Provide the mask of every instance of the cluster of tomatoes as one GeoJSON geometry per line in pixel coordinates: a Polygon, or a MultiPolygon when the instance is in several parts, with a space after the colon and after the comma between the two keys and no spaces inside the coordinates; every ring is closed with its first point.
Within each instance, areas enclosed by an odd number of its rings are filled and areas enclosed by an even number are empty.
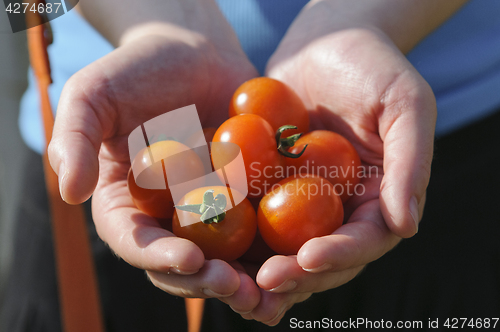
{"type": "MultiPolygon", "coordinates": [[[[200,186],[186,194],[175,206],[169,189],[144,189],[137,185],[131,171],[128,178],[129,189],[136,206],[145,213],[157,218],[177,236],[189,239],[201,248],[207,259],[217,258],[229,261],[242,257],[253,262],[261,262],[275,253],[287,255],[296,254],[302,245],[309,239],[330,234],[340,227],[344,219],[343,204],[352,194],[352,188],[360,182],[360,159],[355,149],[347,139],[331,131],[319,130],[309,132],[309,116],[306,108],[294,91],[281,82],[270,78],[260,77],[246,82],[237,89],[230,103],[229,114],[230,118],[217,129],[203,129],[207,142],[237,144],[241,151],[246,175],[247,193],[246,197],[238,191],[224,186],[200,186]],[[240,203],[226,210],[228,201],[240,203]],[[179,219],[191,221],[181,227],[179,219]]],[[[163,159],[183,152],[183,158],[177,161],[170,158],[168,164],[161,163],[144,171],[159,174],[169,169],[179,171],[193,179],[205,174],[204,166],[195,155],[190,156],[187,145],[171,140],[162,140],[151,145],[146,153],[151,154],[163,159]]],[[[211,152],[214,169],[219,169],[232,158],[221,145],[213,144],[211,152]]],[[[231,178],[231,169],[226,167],[224,177],[231,178]]],[[[136,159],[139,163],[144,157],[140,155],[136,159]]]]}

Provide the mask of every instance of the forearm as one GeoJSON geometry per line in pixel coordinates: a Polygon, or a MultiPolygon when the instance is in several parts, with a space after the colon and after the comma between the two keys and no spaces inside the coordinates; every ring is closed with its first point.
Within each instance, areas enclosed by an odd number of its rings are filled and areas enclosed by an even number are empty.
{"type": "Polygon", "coordinates": [[[214,0],[143,0],[139,1],[133,0],[80,0],[77,10],[106,38],[115,46],[121,45],[133,39],[140,38],[145,35],[153,34],[177,38],[182,36],[186,42],[191,42],[187,39],[186,32],[202,35],[218,42],[224,38],[229,38],[233,40],[236,38],[229,25],[223,16],[214,0]]]}
{"type": "Polygon", "coordinates": [[[468,0],[406,0],[402,1],[394,0],[311,0],[304,10],[304,15],[310,15],[309,19],[321,35],[349,28],[376,28],[385,33],[403,53],[407,53],[421,40],[456,12],[468,0]]]}

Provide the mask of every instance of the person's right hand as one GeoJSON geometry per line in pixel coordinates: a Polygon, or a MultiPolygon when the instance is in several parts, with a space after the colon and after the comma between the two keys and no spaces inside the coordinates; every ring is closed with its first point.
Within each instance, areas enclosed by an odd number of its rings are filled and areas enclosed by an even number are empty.
{"type": "Polygon", "coordinates": [[[146,121],[168,111],[192,104],[196,104],[203,127],[218,126],[228,115],[228,105],[232,94],[241,83],[258,74],[246,57],[229,25],[213,2],[202,1],[200,7],[190,7],[189,23],[184,26],[167,22],[139,24],[122,36],[117,49],[74,75],[65,85],[58,107],[53,136],[48,152],[52,167],[59,177],[61,195],[66,202],[73,204],[84,202],[93,194],[93,216],[98,234],[117,255],[135,267],[146,270],[152,282],[158,287],[176,296],[189,297],[221,297],[248,290],[250,305],[255,307],[259,301],[257,286],[245,273],[237,271],[225,262],[217,260],[205,261],[203,253],[194,243],[177,237],[160,226],[157,220],[142,213],[134,205],[127,189],[127,175],[130,165],[127,139],[132,130],[146,121]],[[248,282],[249,287],[239,287],[248,282]]]}
{"type": "MultiPolygon", "coordinates": [[[[342,134],[354,145],[362,161],[362,168],[356,168],[356,172],[364,170],[359,189],[346,203],[344,224],[330,235],[311,239],[302,246],[296,255],[270,257],[260,268],[256,280],[262,290],[259,305],[250,312],[242,314],[244,318],[257,320],[269,325],[276,325],[294,304],[303,301],[313,294],[335,288],[352,280],[366,265],[379,258],[397,245],[402,237],[412,237],[417,231],[425,200],[425,194],[430,175],[436,114],[435,98],[430,87],[407,60],[392,37],[377,25],[368,24],[377,12],[384,13],[399,6],[401,11],[406,12],[409,3],[388,6],[390,1],[341,1],[317,0],[309,3],[293,23],[267,66],[267,74],[286,83],[297,92],[309,110],[311,123],[310,130],[329,130],[342,134]]],[[[349,171],[350,167],[340,167],[339,172],[349,171]]],[[[409,34],[402,38],[407,46],[409,34]]],[[[320,172],[313,166],[309,170],[320,172]]],[[[413,2],[418,7],[422,3],[413,2]]]]}

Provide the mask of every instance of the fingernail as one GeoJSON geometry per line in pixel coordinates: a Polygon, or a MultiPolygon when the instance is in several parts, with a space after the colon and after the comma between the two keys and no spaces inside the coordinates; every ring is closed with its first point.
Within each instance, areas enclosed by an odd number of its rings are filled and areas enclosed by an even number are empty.
{"type": "Polygon", "coordinates": [[[189,271],[181,270],[177,268],[173,267],[170,267],[169,272],[172,272],[176,274],[183,275],[191,275],[196,273],[200,270],[193,271],[189,271]]]}
{"type": "Polygon", "coordinates": [[[235,309],[231,306],[229,307],[235,312],[242,315],[247,314],[248,314],[253,310],[245,311],[240,311],[235,309]]]}
{"type": "Polygon", "coordinates": [[[293,280],[285,280],[282,284],[274,288],[268,290],[266,291],[280,293],[290,291],[297,287],[297,283],[293,280]]]}
{"type": "Polygon", "coordinates": [[[309,269],[303,268],[306,272],[317,273],[322,272],[328,270],[330,270],[332,267],[332,265],[328,263],[326,263],[320,266],[315,268],[311,268],[309,269]]]}
{"type": "Polygon", "coordinates": [[[228,297],[234,294],[234,292],[230,294],[221,294],[217,293],[210,289],[206,288],[202,289],[202,291],[205,295],[206,295],[210,297],[219,298],[224,297],[228,297]]]}
{"type": "MultiPolygon", "coordinates": [[[[282,305],[275,316],[272,319],[262,323],[268,325],[282,315],[285,310],[286,310],[287,305],[286,303],[282,305]]],[[[275,325],[277,324],[273,324],[273,326],[275,325]]]]}
{"type": "Polygon", "coordinates": [[[58,172],[59,186],[60,194],[63,201],[66,201],[64,196],[63,189],[65,180],[66,182],[67,174],[64,162],[61,162],[60,165],[58,172]]]}
{"type": "Polygon", "coordinates": [[[419,223],[419,213],[418,204],[417,200],[415,196],[412,196],[411,200],[410,198],[409,210],[410,208],[410,213],[412,217],[415,224],[416,229],[415,233],[419,232],[418,231],[419,223]]]}

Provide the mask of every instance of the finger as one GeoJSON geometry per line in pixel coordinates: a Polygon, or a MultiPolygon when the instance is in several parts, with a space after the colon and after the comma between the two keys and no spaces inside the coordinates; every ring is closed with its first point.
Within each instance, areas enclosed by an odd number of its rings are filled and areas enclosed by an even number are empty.
{"type": "Polygon", "coordinates": [[[84,68],[84,72],[78,73],[71,78],[65,86],[61,95],[54,127],[53,135],[48,150],[48,156],[53,169],[59,177],[60,192],[63,199],[70,204],[77,204],[89,199],[97,183],[99,170],[98,161],[98,155],[103,136],[113,122],[106,114],[108,99],[103,80],[97,76],[92,77],[85,74],[90,71],[84,68]]]}
{"type": "Polygon", "coordinates": [[[250,277],[239,263],[235,262],[236,263],[231,264],[236,270],[238,272],[240,280],[240,284],[238,289],[234,294],[228,297],[220,298],[221,301],[229,305],[233,311],[243,316],[248,314],[259,304],[260,300],[260,291],[254,280],[250,277]]]}
{"type": "Polygon", "coordinates": [[[316,273],[326,271],[339,271],[359,267],[377,259],[394,247],[401,239],[390,231],[387,226],[380,211],[378,200],[372,200],[359,207],[352,215],[347,224],[343,225],[331,235],[318,238],[314,238],[305,243],[300,249],[297,256],[297,262],[303,269],[309,272],[316,273]]]}
{"type": "Polygon", "coordinates": [[[259,304],[249,315],[243,318],[256,320],[270,326],[274,326],[278,324],[288,310],[296,303],[303,302],[313,294],[311,293],[287,293],[277,294],[265,291],[266,290],[261,289],[261,299],[259,304]]]}
{"type": "Polygon", "coordinates": [[[337,287],[346,283],[354,278],[364,267],[361,266],[336,272],[311,273],[304,270],[297,262],[297,256],[274,256],[265,263],[259,272],[257,279],[259,286],[271,293],[309,293],[320,292],[337,287]]]}
{"type": "Polygon", "coordinates": [[[204,256],[200,248],[188,240],[176,237],[170,232],[165,229],[161,228],[157,220],[139,211],[134,206],[126,185],[126,179],[104,186],[99,185],[92,200],[92,209],[97,232],[101,239],[108,244],[115,253],[133,266],[146,270],[165,272],[171,271],[182,274],[194,274],[204,265],[204,256]]]}
{"type": "Polygon", "coordinates": [[[384,177],[382,181],[380,199],[382,212],[391,231],[402,237],[410,237],[418,231],[418,224],[422,216],[424,195],[430,178],[430,173],[433,150],[434,132],[436,116],[436,108],[434,96],[430,88],[424,80],[420,78],[415,82],[416,71],[408,74],[402,74],[389,90],[386,95],[386,107],[380,121],[380,134],[384,143],[384,177]],[[405,90],[409,85],[411,89],[405,90]]]}
{"type": "Polygon", "coordinates": [[[185,275],[197,273],[204,263],[204,255],[200,248],[187,239],[179,238],[170,232],[160,227],[157,221],[133,208],[123,208],[114,210],[96,221],[96,228],[101,239],[120,257],[130,264],[141,269],[166,273],[171,272],[185,275]]]}
{"type": "Polygon", "coordinates": [[[222,298],[232,296],[239,289],[240,281],[238,273],[225,261],[215,259],[213,260],[207,260],[201,269],[197,273],[189,275],[182,275],[171,273],[166,274],[160,272],[148,271],[147,273],[150,279],[155,286],[173,295],[185,297],[204,298],[222,298]]]}

